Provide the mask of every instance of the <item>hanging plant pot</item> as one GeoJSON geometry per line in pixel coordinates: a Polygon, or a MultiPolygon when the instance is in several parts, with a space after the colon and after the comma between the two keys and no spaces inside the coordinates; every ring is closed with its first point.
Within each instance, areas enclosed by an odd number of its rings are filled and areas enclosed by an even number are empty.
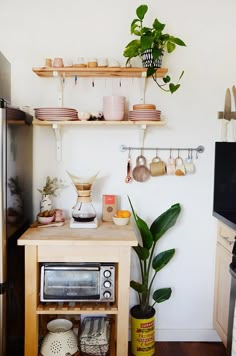
{"type": "Polygon", "coordinates": [[[52,203],[49,195],[44,194],[43,193],[42,198],[40,202],[40,212],[43,212],[48,210],[52,210],[52,203]]]}
{"type": "Polygon", "coordinates": [[[150,356],[155,355],[155,309],[152,307],[150,307],[149,312],[145,314],[145,316],[140,313],[140,305],[135,305],[137,306],[132,307],[130,311],[131,317],[131,344],[132,354],[136,356],[150,356]]]}
{"type": "Polygon", "coordinates": [[[142,53],[141,54],[142,64],[144,68],[151,68],[149,67],[157,68],[161,68],[162,64],[163,55],[162,55],[158,58],[157,59],[153,59],[152,50],[151,48],[146,50],[142,53]]]}

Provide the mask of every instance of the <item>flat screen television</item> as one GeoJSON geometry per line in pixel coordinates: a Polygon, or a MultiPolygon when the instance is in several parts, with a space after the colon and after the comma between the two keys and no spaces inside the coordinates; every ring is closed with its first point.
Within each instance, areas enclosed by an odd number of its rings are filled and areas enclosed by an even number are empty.
{"type": "Polygon", "coordinates": [[[236,228],[236,142],[215,142],[215,156],[214,179],[214,186],[213,209],[213,215],[225,223],[232,228],[236,228]]]}

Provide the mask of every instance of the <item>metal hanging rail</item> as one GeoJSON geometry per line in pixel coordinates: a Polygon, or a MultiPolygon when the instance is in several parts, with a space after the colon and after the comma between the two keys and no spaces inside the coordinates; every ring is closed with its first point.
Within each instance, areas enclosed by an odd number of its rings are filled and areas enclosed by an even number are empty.
{"type": "Polygon", "coordinates": [[[141,150],[139,151],[148,150],[153,150],[157,151],[162,150],[175,151],[173,150],[180,151],[195,151],[198,153],[203,153],[205,149],[204,146],[200,145],[198,147],[194,148],[187,148],[171,147],[167,148],[151,147],[132,147],[124,145],[121,145],[121,151],[124,152],[128,150],[128,151],[135,150],[141,150]]]}

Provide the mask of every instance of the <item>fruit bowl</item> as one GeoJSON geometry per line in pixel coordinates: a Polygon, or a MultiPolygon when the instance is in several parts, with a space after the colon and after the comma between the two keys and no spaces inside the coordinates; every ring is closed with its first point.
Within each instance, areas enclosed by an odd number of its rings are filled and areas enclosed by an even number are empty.
{"type": "Polygon", "coordinates": [[[115,225],[124,226],[128,224],[130,219],[130,217],[117,217],[116,215],[112,217],[113,221],[113,222],[115,225]]]}

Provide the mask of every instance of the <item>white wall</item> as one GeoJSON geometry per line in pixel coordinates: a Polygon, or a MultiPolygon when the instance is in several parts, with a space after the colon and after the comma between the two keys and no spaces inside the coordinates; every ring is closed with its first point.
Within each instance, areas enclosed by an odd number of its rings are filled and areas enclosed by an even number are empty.
{"type": "MultiPolygon", "coordinates": [[[[101,194],[119,194],[121,208],[129,208],[127,198],[128,193],[139,214],[150,222],[173,203],[180,202],[182,206],[182,214],[176,226],[160,241],[159,250],[176,247],[176,256],[160,274],[156,286],[172,286],[173,292],[171,299],[157,307],[156,328],[156,340],[216,340],[217,336],[213,328],[213,298],[216,231],[216,221],[212,216],[212,203],[214,152],[214,141],[220,140],[220,124],[217,120],[217,111],[223,110],[225,89],[235,84],[236,67],[235,34],[235,22],[236,4],[234,0],[208,0],[195,2],[183,0],[158,2],[146,1],[151,11],[147,18],[151,20],[155,17],[167,24],[167,31],[183,39],[188,48],[178,48],[171,58],[164,61],[174,80],[184,68],[185,72],[180,90],[173,95],[161,92],[151,80],[147,85],[146,102],[155,103],[169,123],[165,127],[148,129],[144,146],[175,147],[195,147],[200,144],[205,146],[205,151],[196,162],[196,174],[183,177],[168,177],[153,178],[145,183],[125,184],[127,153],[120,152],[120,144],[139,146],[139,129],[129,127],[65,128],[62,137],[63,151],[62,160],[59,164],[56,159],[54,134],[50,128],[36,127],[34,131],[34,183],[35,215],[38,211],[40,197],[36,189],[41,187],[46,175],[57,176],[69,182],[65,169],[82,174],[100,171],[99,178],[94,187],[93,197],[96,210],[101,214],[101,194]]],[[[33,108],[58,105],[58,84],[50,79],[41,79],[31,71],[32,67],[42,66],[46,57],[56,57],[71,58],[81,56],[108,57],[123,61],[122,53],[125,45],[130,41],[129,25],[134,16],[136,7],[143,2],[133,0],[127,1],[92,0],[88,1],[2,0],[0,15],[0,49],[12,64],[12,103],[19,106],[28,105],[33,108]]],[[[119,80],[95,79],[95,88],[92,87],[91,79],[79,79],[76,87],[72,78],[65,83],[65,106],[85,110],[100,110],[103,94],[124,94],[130,107],[140,99],[138,80],[122,79],[120,89],[119,80]]],[[[65,209],[68,216],[76,198],[71,185],[54,202],[57,207],[65,209]]],[[[136,260],[132,258],[132,276],[135,276],[136,260]]],[[[147,152],[148,163],[156,152],[147,152]]],[[[131,293],[131,306],[136,302],[135,295],[131,293]]],[[[133,165],[138,152],[132,152],[133,165]]],[[[168,152],[160,155],[167,159],[168,152]]]]}

